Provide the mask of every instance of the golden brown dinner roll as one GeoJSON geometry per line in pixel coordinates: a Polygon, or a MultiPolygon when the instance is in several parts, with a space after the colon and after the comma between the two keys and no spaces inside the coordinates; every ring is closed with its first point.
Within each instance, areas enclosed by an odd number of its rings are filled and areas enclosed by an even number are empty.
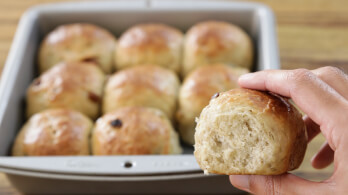
{"type": "Polygon", "coordinates": [[[304,156],[307,144],[307,137],[306,128],[301,115],[296,108],[291,105],[286,98],[271,93],[245,89],[234,89],[229,91],[221,93],[211,100],[208,106],[204,108],[198,120],[195,136],[195,156],[198,163],[203,170],[208,173],[224,174],[228,175],[239,174],[276,175],[298,168],[302,161],[304,156]]]}
{"type": "Polygon", "coordinates": [[[142,24],[134,26],[123,33],[119,40],[117,44],[116,59],[116,65],[118,69],[121,69],[144,64],[156,64],[161,66],[172,70],[178,73],[180,72],[181,62],[183,35],[180,31],[172,27],[163,24],[153,23],[151,24],[142,24]]]}
{"type": "Polygon", "coordinates": [[[179,93],[179,108],[176,117],[178,122],[179,132],[182,139],[187,143],[193,145],[194,143],[194,136],[196,123],[195,122],[195,118],[198,117],[204,107],[208,105],[209,101],[214,94],[218,92],[226,91],[230,89],[237,88],[238,86],[237,80],[239,76],[243,74],[248,73],[248,69],[236,67],[232,67],[222,64],[213,64],[215,65],[199,67],[186,77],[182,86],[179,93]]]}
{"type": "Polygon", "coordinates": [[[98,119],[94,128],[92,135],[92,151],[94,155],[119,155],[154,154],[177,154],[181,153],[178,136],[168,119],[162,111],[153,108],[137,107],[124,107],[107,114],[98,119]]]}
{"type": "Polygon", "coordinates": [[[103,102],[103,114],[124,106],[141,106],[157,108],[162,110],[171,120],[176,110],[176,100],[179,88],[179,80],[177,76],[174,72],[155,65],[143,65],[120,71],[111,76],[108,81],[105,88],[103,102]]]}
{"type": "Polygon", "coordinates": [[[62,63],[52,68],[33,81],[27,91],[27,115],[28,117],[36,113],[49,108],[56,108],[65,107],[74,109],[83,113],[93,119],[98,117],[100,104],[102,97],[103,86],[105,77],[102,71],[95,64],[83,62],[75,63],[62,63]]]}
{"type": "Polygon", "coordinates": [[[34,115],[27,121],[18,134],[11,153],[15,156],[38,156],[61,155],[90,155],[89,142],[89,137],[93,124],[91,120],[79,112],[68,109],[50,109],[41,112],[34,115]]]}
{"type": "Polygon", "coordinates": [[[115,43],[116,41],[113,35],[105,29],[91,24],[78,23],[74,24],[63,25],[58,27],[47,35],[41,45],[39,53],[39,67],[41,73],[49,69],[56,64],[64,61],[67,62],[76,62],[81,61],[97,63],[105,73],[111,73],[114,67],[113,62],[113,58],[115,47],[115,43]]]}
{"type": "Polygon", "coordinates": [[[190,28],[186,35],[184,46],[184,57],[182,75],[186,76],[191,71],[200,66],[216,63],[225,63],[230,65],[244,67],[250,69],[253,61],[253,46],[250,37],[239,27],[229,23],[217,21],[207,21],[205,22],[201,22],[190,28]]]}

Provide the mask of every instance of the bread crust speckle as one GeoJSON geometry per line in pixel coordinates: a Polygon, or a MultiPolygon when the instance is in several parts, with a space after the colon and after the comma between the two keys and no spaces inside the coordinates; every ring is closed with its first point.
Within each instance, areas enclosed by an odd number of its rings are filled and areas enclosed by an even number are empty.
{"type": "Polygon", "coordinates": [[[116,42],[116,38],[109,32],[107,30],[93,24],[81,23],[77,23],[73,24],[68,24],[59,26],[47,35],[40,46],[39,55],[39,67],[41,74],[57,64],[63,62],[94,62],[106,73],[111,73],[114,69],[114,63],[113,61],[116,42]]]}
{"type": "Polygon", "coordinates": [[[18,134],[11,153],[15,156],[40,156],[63,155],[90,155],[89,142],[89,138],[90,132],[93,126],[93,122],[87,117],[76,111],[68,109],[49,109],[34,115],[27,121],[18,134]]]}
{"type": "Polygon", "coordinates": [[[117,72],[109,78],[104,90],[103,109],[103,114],[125,106],[146,106],[160,109],[172,120],[177,106],[176,100],[178,95],[180,82],[178,78],[174,72],[159,66],[147,64],[130,68],[117,72]]]}
{"type": "Polygon", "coordinates": [[[247,69],[238,67],[233,67],[223,64],[212,64],[212,65],[200,67],[195,70],[188,75],[185,79],[180,89],[178,103],[179,101],[179,106],[178,110],[176,114],[176,118],[178,122],[178,126],[181,137],[186,143],[193,145],[194,143],[194,135],[196,123],[195,122],[195,118],[198,117],[204,107],[207,106],[210,100],[215,93],[224,91],[239,87],[237,81],[240,75],[250,72],[247,69]]]}
{"type": "Polygon", "coordinates": [[[41,76],[34,80],[27,90],[27,116],[29,117],[36,113],[49,108],[70,108],[79,111],[93,119],[97,118],[99,114],[99,110],[101,102],[105,76],[103,72],[93,63],[70,62],[68,63],[63,63],[59,64],[45,72],[41,76]]]}
{"type": "Polygon", "coordinates": [[[191,27],[186,34],[184,44],[184,57],[183,62],[182,75],[185,76],[198,67],[216,63],[225,63],[234,66],[238,66],[250,69],[253,62],[253,45],[250,38],[240,27],[226,22],[218,21],[203,21],[191,27]]]}
{"type": "Polygon", "coordinates": [[[133,26],[122,34],[117,44],[115,59],[117,69],[122,69],[145,64],[156,64],[165,68],[167,68],[177,73],[179,73],[181,66],[183,35],[180,31],[168,25],[157,23],[149,23],[147,24],[141,24],[133,26]]]}
{"type": "Polygon", "coordinates": [[[92,150],[94,155],[124,155],[157,154],[177,154],[181,153],[181,149],[178,137],[170,122],[163,112],[157,109],[141,107],[124,107],[106,114],[97,120],[93,131],[92,140],[92,150]],[[118,125],[113,125],[113,121],[118,120],[118,125]]]}

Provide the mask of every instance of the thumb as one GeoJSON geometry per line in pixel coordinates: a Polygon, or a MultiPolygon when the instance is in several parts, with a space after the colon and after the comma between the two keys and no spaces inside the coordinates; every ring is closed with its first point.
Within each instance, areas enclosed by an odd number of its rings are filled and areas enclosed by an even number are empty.
{"type": "Polygon", "coordinates": [[[291,174],[286,173],[286,174],[274,176],[250,175],[231,175],[230,180],[231,184],[240,189],[248,192],[254,194],[314,194],[328,194],[329,188],[327,188],[328,183],[323,183],[313,182],[303,179],[291,174]]]}

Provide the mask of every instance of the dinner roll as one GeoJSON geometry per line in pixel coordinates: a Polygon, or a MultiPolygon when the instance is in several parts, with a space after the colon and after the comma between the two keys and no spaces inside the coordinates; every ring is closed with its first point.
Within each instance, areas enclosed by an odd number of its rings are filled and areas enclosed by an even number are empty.
{"type": "Polygon", "coordinates": [[[105,77],[102,71],[94,64],[84,62],[75,63],[69,62],[71,63],[62,63],[53,67],[32,82],[27,91],[27,116],[29,117],[33,114],[49,108],[56,108],[65,107],[74,109],[94,119],[98,117],[100,104],[102,97],[103,86],[105,77]]]}
{"type": "Polygon", "coordinates": [[[68,109],[49,109],[33,115],[24,125],[17,136],[11,153],[15,156],[39,156],[62,155],[90,155],[89,142],[89,137],[93,124],[91,120],[79,112],[68,109]]]}
{"type": "Polygon", "coordinates": [[[110,77],[106,85],[104,93],[103,106],[103,114],[124,106],[141,106],[157,108],[162,110],[171,120],[176,110],[176,100],[179,88],[179,80],[176,74],[171,71],[155,65],[143,65],[119,71],[110,77]]]}
{"type": "Polygon", "coordinates": [[[150,24],[141,24],[134,26],[123,33],[119,40],[117,44],[116,59],[116,65],[118,69],[121,69],[144,64],[156,64],[174,71],[179,73],[181,65],[181,61],[183,36],[182,32],[174,28],[163,24],[154,23],[150,24]]]}
{"type": "Polygon", "coordinates": [[[91,24],[76,23],[74,24],[63,25],[58,27],[46,36],[41,45],[39,52],[39,68],[41,73],[49,69],[58,63],[63,61],[68,62],[72,61],[75,62],[79,61],[92,62],[96,63],[106,73],[111,73],[114,67],[113,62],[113,58],[115,47],[115,43],[116,41],[113,35],[105,29],[91,24]]]}
{"type": "Polygon", "coordinates": [[[162,111],[153,108],[137,107],[124,107],[107,114],[98,119],[94,128],[92,135],[92,151],[94,155],[129,155],[152,154],[177,154],[181,153],[178,136],[168,119],[162,111]]]}
{"type": "Polygon", "coordinates": [[[239,27],[229,23],[217,21],[207,21],[205,22],[200,22],[189,29],[186,35],[184,46],[184,57],[182,75],[186,76],[191,71],[200,66],[216,63],[225,63],[230,65],[244,67],[250,69],[253,61],[253,46],[250,37],[239,27]]]}
{"type": "Polygon", "coordinates": [[[194,143],[194,136],[196,123],[195,122],[195,118],[198,117],[204,107],[208,105],[209,101],[214,94],[218,92],[222,92],[230,89],[237,88],[238,86],[237,80],[239,76],[243,74],[248,73],[248,69],[236,67],[232,67],[222,64],[216,64],[211,66],[206,66],[200,67],[187,76],[180,90],[179,95],[179,108],[176,116],[178,123],[179,131],[180,135],[184,142],[193,145],[194,143]]]}
{"type": "Polygon", "coordinates": [[[221,93],[211,100],[208,106],[204,108],[197,122],[195,137],[195,150],[194,154],[199,165],[206,173],[227,174],[225,175],[240,174],[275,175],[284,173],[295,169],[299,167],[303,159],[307,145],[307,136],[305,124],[299,111],[285,98],[272,93],[246,89],[235,89],[221,93]]]}

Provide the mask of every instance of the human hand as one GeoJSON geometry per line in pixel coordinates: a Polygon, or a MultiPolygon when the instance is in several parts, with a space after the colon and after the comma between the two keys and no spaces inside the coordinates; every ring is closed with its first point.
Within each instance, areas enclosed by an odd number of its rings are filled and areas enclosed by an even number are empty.
{"type": "Polygon", "coordinates": [[[269,91],[291,98],[300,109],[307,115],[304,120],[307,127],[308,141],[312,140],[318,133],[322,132],[327,141],[313,158],[311,162],[313,167],[318,168],[323,168],[334,162],[334,174],[328,179],[321,182],[315,182],[309,181],[288,173],[276,176],[248,175],[230,175],[230,182],[236,187],[251,193],[258,194],[348,194],[348,154],[348,135],[347,131],[348,125],[348,76],[338,69],[333,67],[324,67],[311,71],[303,69],[291,70],[268,70],[244,75],[239,78],[239,86],[246,88],[269,91]]]}

